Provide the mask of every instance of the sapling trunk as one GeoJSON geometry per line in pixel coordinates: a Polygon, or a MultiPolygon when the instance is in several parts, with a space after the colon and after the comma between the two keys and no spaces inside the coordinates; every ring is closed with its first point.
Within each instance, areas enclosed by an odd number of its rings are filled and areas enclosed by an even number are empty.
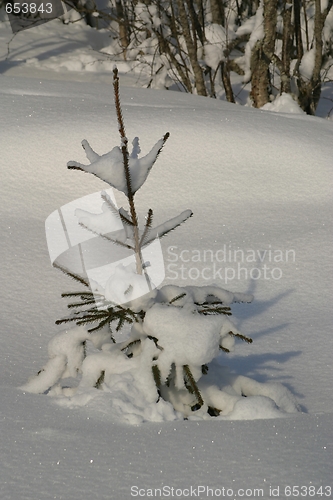
{"type": "Polygon", "coordinates": [[[130,213],[133,225],[132,227],[133,233],[134,248],[136,263],[136,270],[138,274],[142,275],[143,271],[143,263],[140,243],[138,221],[134,200],[134,195],[131,183],[131,179],[129,165],[128,140],[125,133],[125,129],[122,114],[120,102],[118,69],[114,66],[113,73],[113,81],[115,104],[116,111],[119,128],[119,132],[121,139],[121,149],[123,157],[123,162],[127,187],[127,196],[129,204],[130,213]]]}

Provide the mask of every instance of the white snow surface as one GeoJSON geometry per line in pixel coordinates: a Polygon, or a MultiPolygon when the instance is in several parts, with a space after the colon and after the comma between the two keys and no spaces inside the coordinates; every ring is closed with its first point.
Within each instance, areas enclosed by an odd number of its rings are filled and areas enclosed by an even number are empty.
{"type": "Polygon", "coordinates": [[[268,103],[262,106],[261,110],[283,113],[302,114],[306,114],[300,107],[290,94],[283,93],[277,97],[272,103],[268,103]]]}
{"type": "MultiPolygon", "coordinates": [[[[108,152],[118,138],[110,85],[56,80],[18,76],[0,75],[1,143],[1,302],[2,306],[1,421],[1,499],[131,499],[141,487],[142,498],[149,498],[154,488],[195,489],[198,498],[207,498],[207,490],[198,494],[198,486],[233,489],[230,498],[241,499],[241,489],[262,488],[264,499],[271,498],[270,489],[279,487],[279,498],[285,498],[285,486],[330,486],[333,456],[332,427],[332,323],[331,244],[332,197],[331,184],[333,123],[304,115],[253,110],[213,100],[181,94],[121,87],[124,116],[130,138],[139,132],[144,152],[167,131],[172,135],[137,198],[141,218],[153,207],[157,224],[189,207],[195,215],[162,241],[166,270],[165,284],[184,286],[214,285],[254,294],[253,304],[233,304],[235,324],[255,341],[250,345],[237,341],[234,353],[221,356],[217,362],[229,387],[231,401],[238,390],[251,390],[252,379],[266,387],[282,383],[292,391],[302,411],[279,419],[268,393],[259,396],[261,409],[265,406],[267,419],[256,419],[257,400],[251,409],[245,398],[236,403],[232,419],[180,420],[165,404],[137,407],[137,414],[128,412],[130,426],[120,421],[127,404],[123,397],[108,400],[103,391],[82,391],[80,407],[62,395],[55,399],[44,395],[29,394],[17,389],[47,363],[47,345],[59,330],[53,322],[66,314],[66,306],[59,294],[77,287],[66,277],[52,269],[46,246],[44,223],[49,214],[66,203],[106,187],[97,179],[65,168],[70,157],[85,162],[79,142],[86,136],[101,154],[108,152]],[[145,411],[157,412],[153,417],[145,411]]],[[[136,383],[129,371],[127,379],[114,377],[114,389],[121,395],[123,382],[134,391],[136,383]]],[[[59,342],[54,348],[61,370],[64,365],[59,342]]],[[[102,351],[99,355],[111,356],[111,351],[102,351]]],[[[27,38],[38,32],[28,29],[27,38]]],[[[75,367],[80,351],[70,366],[75,367]]],[[[217,393],[210,389],[212,402],[217,393]]],[[[148,382],[144,369],[140,376],[148,382]]]]}

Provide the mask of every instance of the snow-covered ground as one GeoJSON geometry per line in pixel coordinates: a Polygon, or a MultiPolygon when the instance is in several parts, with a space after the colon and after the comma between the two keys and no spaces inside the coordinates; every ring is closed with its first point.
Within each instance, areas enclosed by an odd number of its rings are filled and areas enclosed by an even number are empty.
{"type": "MultiPolygon", "coordinates": [[[[4,60],[9,27],[1,24],[0,96],[1,122],[1,306],[2,361],[1,366],[1,499],[116,499],[173,497],[290,498],[288,486],[298,486],[302,498],[329,498],[333,463],[332,335],[331,232],[332,208],[331,178],[333,122],[293,113],[261,111],[180,93],[134,88],[135,77],[128,75],[120,81],[123,108],[129,139],[139,134],[143,154],[168,130],[171,138],[136,199],[141,216],[152,206],[156,224],[189,208],[195,215],[182,227],[162,240],[166,271],[165,284],[202,285],[213,283],[234,291],[254,293],[254,303],[233,306],[234,319],[243,333],[253,338],[253,345],[238,343],[233,354],[220,356],[220,362],[232,371],[262,381],[282,382],[294,393],[303,412],[282,419],[186,421],[144,423],[138,427],[119,422],[104,398],[79,408],[59,407],[50,396],[27,394],[17,389],[47,361],[47,342],[60,330],[53,322],[66,314],[66,304],[60,297],[61,292],[74,289],[68,278],[52,269],[46,245],[44,223],[49,214],[66,203],[104,188],[105,184],[92,177],[65,169],[68,160],[86,161],[79,142],[86,138],[100,155],[119,144],[109,67],[93,73],[62,70],[59,64],[38,70],[35,59],[47,61],[56,49],[60,60],[64,53],[52,43],[53,23],[25,32],[26,47],[15,36],[16,58],[4,60]],[[31,63],[17,64],[18,57],[32,59],[31,63]],[[45,53],[47,35],[50,42],[50,54],[45,53]]],[[[285,101],[282,111],[293,111],[285,101]]]]}

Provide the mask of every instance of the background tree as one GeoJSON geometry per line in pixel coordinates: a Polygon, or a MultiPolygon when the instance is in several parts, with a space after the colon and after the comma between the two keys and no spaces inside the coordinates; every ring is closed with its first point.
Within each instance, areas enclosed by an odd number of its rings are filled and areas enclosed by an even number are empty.
{"type": "Polygon", "coordinates": [[[113,58],[121,57],[134,63],[135,67],[147,75],[146,86],[169,87],[173,85],[184,91],[210,97],[223,98],[235,103],[235,85],[240,83],[240,76],[244,85],[250,85],[249,93],[252,105],[259,108],[275,99],[281,93],[291,94],[303,110],[310,114],[315,114],[321,92],[322,83],[328,79],[329,71],[333,64],[333,0],[294,0],[290,3],[285,0],[80,0],[66,0],[92,27],[107,28],[112,32],[113,58]]]}
{"type": "Polygon", "coordinates": [[[271,84],[270,68],[275,50],[277,18],[277,10],[278,0],[263,0],[263,38],[257,41],[252,51],[251,58],[251,97],[255,107],[261,107],[268,102],[269,102],[272,91],[271,84]]]}

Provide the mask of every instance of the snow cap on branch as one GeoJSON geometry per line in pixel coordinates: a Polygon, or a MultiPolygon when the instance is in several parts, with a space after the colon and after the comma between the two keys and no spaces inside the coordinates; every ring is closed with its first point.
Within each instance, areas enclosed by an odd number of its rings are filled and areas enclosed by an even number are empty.
{"type": "MultiPolygon", "coordinates": [[[[78,219],[80,225],[93,232],[102,235],[112,233],[112,238],[118,242],[124,243],[128,240],[134,246],[132,226],[132,220],[130,214],[122,208],[118,209],[113,203],[108,195],[102,191],[102,197],[105,201],[102,205],[102,213],[93,213],[80,209],[75,209],[75,215],[78,219]]],[[[153,242],[157,238],[161,238],[171,231],[175,229],[193,215],[192,210],[185,210],[177,216],[170,219],[159,225],[147,230],[143,230],[139,229],[138,233],[142,239],[140,244],[142,248],[153,242]]]]}
{"type": "MultiPolygon", "coordinates": [[[[82,145],[90,162],[90,165],[85,165],[75,161],[69,161],[67,165],[68,169],[75,169],[84,171],[93,174],[110,185],[128,196],[127,182],[125,174],[123,154],[121,148],[117,146],[113,148],[110,152],[100,156],[92,149],[87,141],[83,139],[82,145]]],[[[133,149],[131,154],[129,155],[128,162],[131,180],[132,195],[143,185],[146,180],[150,171],[156,160],[169,134],[167,134],[155,144],[148,154],[140,158],[137,157],[140,152],[139,139],[136,137],[133,141],[133,149]]]]}
{"type": "Polygon", "coordinates": [[[236,292],[234,293],[214,285],[200,286],[202,287],[194,286],[190,286],[180,287],[176,285],[164,285],[158,292],[156,300],[158,302],[171,302],[175,297],[180,296],[175,305],[182,307],[186,304],[192,303],[203,304],[211,298],[219,299],[223,305],[228,306],[233,303],[238,302],[245,302],[247,303],[252,302],[253,298],[252,294],[240,293],[236,292]]]}
{"type": "Polygon", "coordinates": [[[143,309],[147,309],[153,304],[157,291],[154,286],[150,283],[149,278],[146,274],[141,275],[136,272],[135,263],[126,266],[119,264],[112,275],[108,280],[105,287],[105,298],[114,303],[120,305],[124,305],[133,311],[138,312],[143,309]]]}

